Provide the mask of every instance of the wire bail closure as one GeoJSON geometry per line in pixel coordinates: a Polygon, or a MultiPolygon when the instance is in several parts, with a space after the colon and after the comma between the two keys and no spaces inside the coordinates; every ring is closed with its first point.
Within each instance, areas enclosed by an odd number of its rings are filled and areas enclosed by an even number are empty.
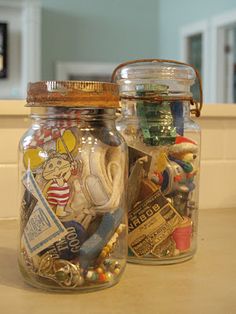
{"type": "Polygon", "coordinates": [[[163,101],[167,100],[171,101],[174,100],[189,101],[190,105],[194,107],[189,111],[197,117],[200,117],[201,112],[203,104],[203,98],[202,83],[200,75],[198,71],[194,66],[187,63],[182,62],[173,60],[163,59],[159,59],[153,58],[155,59],[139,59],[125,62],[118,65],[114,70],[111,77],[111,82],[114,82],[117,71],[121,68],[128,65],[146,62],[156,62],[161,63],[165,62],[174,64],[187,66],[191,67],[194,71],[196,75],[197,80],[199,89],[199,99],[197,100],[192,97],[177,97],[159,96],[149,97],[127,96],[120,96],[121,99],[128,99],[132,100],[136,99],[149,100],[154,100],[163,101]]]}

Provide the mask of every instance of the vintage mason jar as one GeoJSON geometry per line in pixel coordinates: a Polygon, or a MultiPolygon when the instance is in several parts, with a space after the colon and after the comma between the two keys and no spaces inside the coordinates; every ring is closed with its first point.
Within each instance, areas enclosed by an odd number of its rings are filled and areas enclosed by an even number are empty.
{"type": "Polygon", "coordinates": [[[115,127],[116,109],[119,104],[118,85],[111,83],[71,81],[41,81],[43,82],[30,83],[28,89],[27,106],[31,107],[32,125],[22,138],[19,147],[19,170],[21,203],[20,218],[20,238],[18,259],[21,272],[26,282],[37,287],[50,290],[95,290],[108,287],[117,283],[125,268],[127,251],[127,245],[125,199],[127,168],[127,148],[125,142],[115,127]]]}
{"type": "Polygon", "coordinates": [[[128,214],[128,243],[129,253],[128,260],[135,263],[156,264],[172,264],[190,259],[196,251],[197,240],[198,207],[200,147],[200,128],[190,117],[191,112],[199,117],[202,101],[201,81],[198,74],[191,66],[178,62],[156,59],[131,61],[120,65],[113,71],[112,80],[118,83],[120,87],[121,107],[121,115],[117,122],[117,128],[122,134],[129,146],[128,214]],[[199,82],[200,98],[200,105],[195,101],[191,92],[191,87],[195,86],[195,93],[198,89],[195,84],[196,74],[199,82]]]}

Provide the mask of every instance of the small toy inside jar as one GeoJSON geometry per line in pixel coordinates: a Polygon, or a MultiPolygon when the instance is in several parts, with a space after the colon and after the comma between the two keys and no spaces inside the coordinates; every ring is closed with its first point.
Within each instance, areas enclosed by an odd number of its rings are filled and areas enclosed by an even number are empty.
{"type": "Polygon", "coordinates": [[[115,112],[118,105],[118,88],[115,84],[109,83],[69,81],[65,82],[39,82],[30,84],[28,94],[28,106],[32,106],[32,126],[23,137],[20,143],[20,154],[19,175],[21,179],[20,242],[18,258],[21,272],[28,283],[37,287],[50,290],[95,290],[111,286],[118,282],[125,267],[127,247],[125,200],[127,149],[123,139],[115,128],[115,112]]]}
{"type": "Polygon", "coordinates": [[[198,73],[190,66],[179,62],[155,59],[131,61],[120,65],[113,71],[113,80],[120,85],[121,109],[121,115],[117,122],[117,128],[125,138],[129,148],[128,212],[128,225],[129,229],[128,238],[129,254],[128,261],[137,263],[158,264],[169,264],[184,261],[191,258],[196,250],[198,206],[198,185],[200,154],[200,130],[198,126],[190,117],[191,112],[199,116],[202,103],[202,97],[201,84],[198,73]],[[200,96],[200,105],[192,98],[191,87],[195,84],[196,75],[199,80],[200,96]]]}

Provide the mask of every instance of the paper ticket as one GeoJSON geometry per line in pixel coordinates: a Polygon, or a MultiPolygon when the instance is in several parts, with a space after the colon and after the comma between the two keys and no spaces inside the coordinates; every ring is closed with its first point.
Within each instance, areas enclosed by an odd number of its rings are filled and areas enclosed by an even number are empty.
{"type": "Polygon", "coordinates": [[[33,176],[32,172],[28,170],[23,177],[22,181],[25,187],[34,197],[37,201],[33,210],[24,229],[22,237],[23,242],[27,251],[30,256],[33,256],[37,254],[65,236],[67,234],[67,230],[63,225],[50,207],[33,176]]]}
{"type": "Polygon", "coordinates": [[[129,229],[128,243],[129,247],[136,256],[144,256],[151,253],[152,249],[166,239],[173,231],[175,228],[183,219],[173,206],[172,206],[161,192],[162,191],[158,190],[149,197],[143,201],[139,203],[128,213],[129,229]]]}
{"type": "Polygon", "coordinates": [[[35,197],[30,191],[25,188],[21,204],[21,218],[20,216],[21,222],[21,235],[23,233],[30,216],[32,213],[38,201],[35,197]]]}

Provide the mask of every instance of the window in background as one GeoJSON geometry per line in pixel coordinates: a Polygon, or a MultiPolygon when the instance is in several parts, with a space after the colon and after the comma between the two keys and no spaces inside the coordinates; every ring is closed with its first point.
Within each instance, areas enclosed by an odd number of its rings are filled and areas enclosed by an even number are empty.
{"type": "Polygon", "coordinates": [[[202,34],[200,33],[189,37],[188,40],[188,60],[190,64],[194,65],[201,75],[202,73],[202,34]]]}
{"type": "Polygon", "coordinates": [[[236,103],[236,11],[231,11],[214,17],[211,22],[211,39],[210,43],[212,47],[211,60],[210,58],[212,72],[211,79],[211,89],[212,97],[213,101],[223,103],[236,103]]]}
{"type": "Polygon", "coordinates": [[[110,82],[111,78],[111,74],[106,74],[107,73],[103,74],[80,74],[69,74],[68,79],[71,80],[88,81],[97,81],[106,82],[110,82]]]}
{"type": "MultiPolygon", "coordinates": [[[[203,61],[202,60],[203,56],[202,45],[202,37],[203,37],[201,33],[200,33],[188,37],[187,53],[187,57],[188,63],[194,66],[198,71],[202,78],[203,80],[202,69],[202,65],[203,61]]],[[[197,85],[196,84],[192,87],[192,91],[194,99],[198,99],[198,91],[199,89],[197,85]]]]}
{"type": "Polygon", "coordinates": [[[7,24],[5,23],[0,23],[0,78],[6,78],[7,76],[7,24]]]}
{"type": "Polygon", "coordinates": [[[226,27],[224,31],[225,33],[224,54],[225,63],[224,72],[225,79],[224,83],[224,87],[223,96],[225,101],[228,102],[232,103],[236,103],[236,25],[231,25],[227,27],[226,27]]]}
{"type": "MultiPolygon", "coordinates": [[[[181,49],[181,60],[188,63],[192,65],[197,69],[201,76],[202,80],[203,93],[204,97],[204,102],[210,102],[210,97],[209,79],[210,75],[209,62],[209,21],[202,20],[196,23],[186,25],[182,27],[180,31],[181,49]]],[[[194,98],[198,99],[197,89],[196,87],[192,89],[194,98]]]]}
{"type": "Polygon", "coordinates": [[[0,21],[7,23],[7,40],[6,39],[6,31],[4,31],[6,26],[0,24],[0,52],[1,58],[0,83],[0,99],[25,99],[27,88],[27,82],[40,80],[41,58],[41,3],[37,0],[32,0],[28,1],[20,0],[15,1],[9,0],[0,0],[0,21]],[[6,77],[7,74],[7,78],[2,79],[2,77],[6,77]]]}
{"type": "Polygon", "coordinates": [[[113,71],[117,65],[118,64],[108,63],[97,63],[89,62],[91,63],[77,62],[57,62],[56,65],[56,80],[82,80],[86,81],[87,80],[102,81],[106,82],[106,81],[110,82],[111,76],[113,71]]]}

